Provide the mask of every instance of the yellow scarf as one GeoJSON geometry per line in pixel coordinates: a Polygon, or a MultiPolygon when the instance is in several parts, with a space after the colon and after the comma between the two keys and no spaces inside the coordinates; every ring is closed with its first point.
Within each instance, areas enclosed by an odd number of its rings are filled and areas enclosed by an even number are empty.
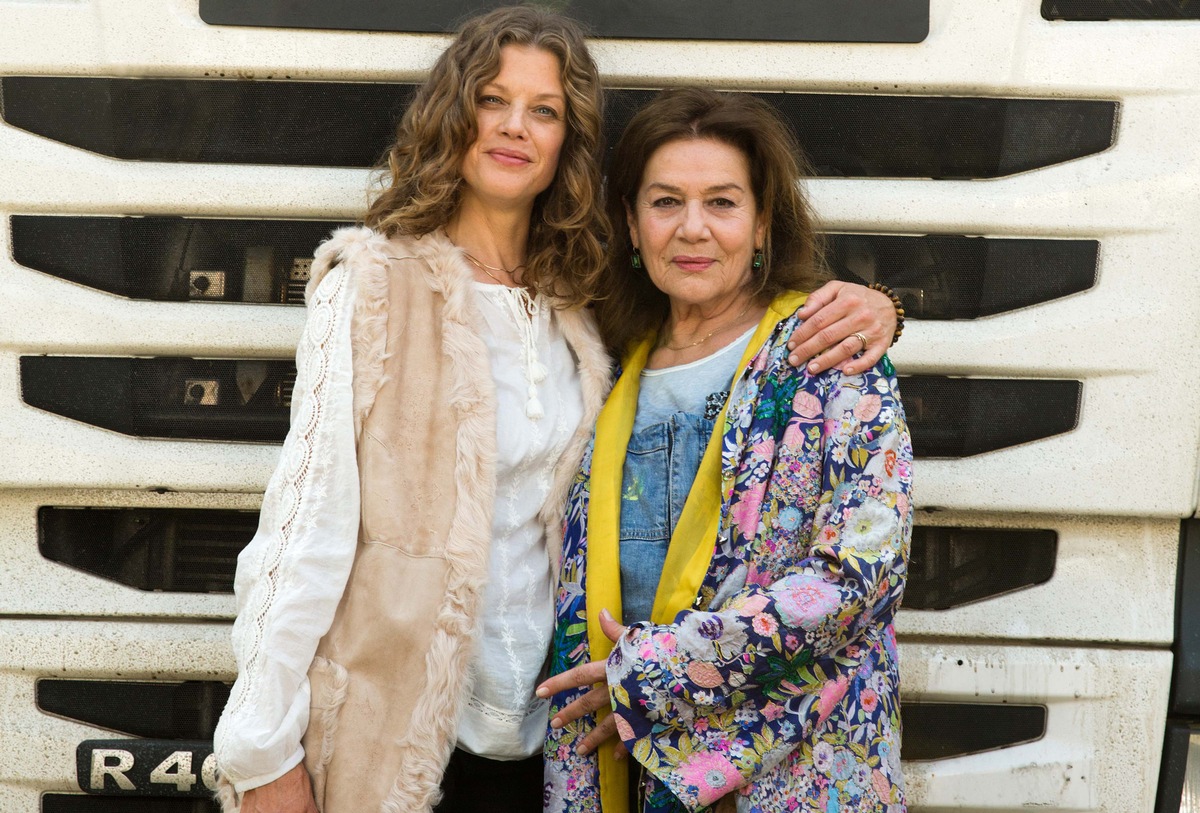
{"type": "MultiPolygon", "coordinates": [[[[607,658],[614,647],[599,625],[599,611],[606,608],[616,618],[622,618],[619,555],[620,501],[624,462],[636,415],[641,373],[657,338],[652,335],[631,347],[623,362],[623,372],[610,393],[597,422],[591,470],[587,525],[586,602],[590,656],[593,661],[607,658]]],[[[650,621],[656,624],[670,624],[679,612],[692,606],[709,568],[717,536],[722,498],[721,467],[722,439],[725,433],[727,403],[720,412],[670,542],[650,621]]],[[[732,382],[736,382],[781,320],[790,317],[807,299],[806,293],[786,292],[774,298],[755,331],[739,363],[732,382]]],[[[624,763],[615,762],[609,744],[599,750],[601,806],[603,813],[628,813],[628,774],[624,763]]],[[[604,707],[597,712],[597,723],[611,712],[604,707]]]]}

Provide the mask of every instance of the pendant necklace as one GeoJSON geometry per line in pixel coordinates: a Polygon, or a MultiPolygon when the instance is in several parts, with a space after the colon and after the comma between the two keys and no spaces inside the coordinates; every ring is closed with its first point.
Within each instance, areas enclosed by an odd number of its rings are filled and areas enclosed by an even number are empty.
{"type": "Polygon", "coordinates": [[[521,287],[515,284],[515,279],[511,282],[507,282],[496,276],[496,272],[508,274],[511,278],[515,273],[518,269],[525,268],[524,264],[519,264],[511,269],[507,269],[502,266],[492,266],[483,262],[465,250],[460,248],[464,257],[476,267],[498,283],[507,287],[521,287]]]}
{"type": "Polygon", "coordinates": [[[717,333],[727,329],[732,326],[738,323],[745,315],[753,304],[752,299],[733,320],[725,325],[717,328],[711,331],[701,338],[688,344],[674,346],[664,342],[662,346],[668,350],[677,351],[681,351],[695,347],[705,342],[717,333]]]}

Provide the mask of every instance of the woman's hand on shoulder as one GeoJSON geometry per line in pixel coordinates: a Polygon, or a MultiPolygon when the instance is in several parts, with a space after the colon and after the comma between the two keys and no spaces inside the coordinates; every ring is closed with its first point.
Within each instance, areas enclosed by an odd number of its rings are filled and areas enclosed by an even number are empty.
{"type": "Polygon", "coordinates": [[[882,357],[890,345],[897,325],[897,315],[891,299],[882,293],[859,285],[835,280],[827,283],[809,296],[798,314],[804,321],[788,341],[790,363],[798,367],[806,361],[809,373],[816,374],[835,367],[850,375],[860,373],[874,366],[882,357]],[[852,358],[862,350],[861,358],[852,358]],[[860,336],[866,339],[865,348],[860,336]]]}
{"type": "Polygon", "coordinates": [[[268,784],[246,791],[242,798],[241,813],[318,813],[307,771],[302,763],[268,784]]]}

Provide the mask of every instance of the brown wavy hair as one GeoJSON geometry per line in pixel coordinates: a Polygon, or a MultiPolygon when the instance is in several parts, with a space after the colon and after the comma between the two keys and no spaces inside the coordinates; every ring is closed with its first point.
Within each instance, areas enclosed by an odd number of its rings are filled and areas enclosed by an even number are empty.
{"type": "Polygon", "coordinates": [[[611,352],[619,356],[631,341],[659,328],[668,315],[669,298],[654,286],[645,270],[632,269],[633,245],[626,224],[626,211],[633,210],[647,163],[658,149],[673,141],[709,139],[735,147],[748,158],[751,186],[760,217],[766,218],[762,269],[750,269],[754,299],[763,305],[785,290],[812,291],[829,277],[824,268],[822,239],[816,228],[816,218],[802,187],[802,180],[813,173],[791,130],[771,106],[752,95],[689,87],[663,91],[632,117],[615,149],[607,178],[606,205],[612,228],[605,266],[598,279],[596,310],[601,332],[611,352]]]}
{"type": "Polygon", "coordinates": [[[602,93],[597,70],[586,46],[580,25],[561,15],[531,6],[509,6],[469,19],[434,65],[426,82],[420,87],[398,126],[397,137],[380,169],[383,191],[370,203],[364,223],[386,235],[421,235],[445,225],[459,208],[462,188],[461,161],[476,137],[476,101],[478,88],[499,75],[501,49],[509,44],[536,47],[558,57],[566,100],[566,134],[554,180],[534,202],[523,282],[540,291],[561,298],[575,308],[586,303],[604,257],[603,246],[608,233],[607,221],[598,200],[600,188],[599,160],[602,141],[602,93]]]}

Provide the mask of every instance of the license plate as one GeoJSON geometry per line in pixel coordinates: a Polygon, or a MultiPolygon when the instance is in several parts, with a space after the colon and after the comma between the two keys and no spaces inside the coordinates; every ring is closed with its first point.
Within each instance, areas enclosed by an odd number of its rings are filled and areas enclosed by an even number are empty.
{"type": "Polygon", "coordinates": [[[111,796],[199,797],[210,797],[217,786],[216,764],[211,741],[162,740],[158,739],[86,740],[77,746],[77,779],[80,789],[91,794],[111,796]]]}

